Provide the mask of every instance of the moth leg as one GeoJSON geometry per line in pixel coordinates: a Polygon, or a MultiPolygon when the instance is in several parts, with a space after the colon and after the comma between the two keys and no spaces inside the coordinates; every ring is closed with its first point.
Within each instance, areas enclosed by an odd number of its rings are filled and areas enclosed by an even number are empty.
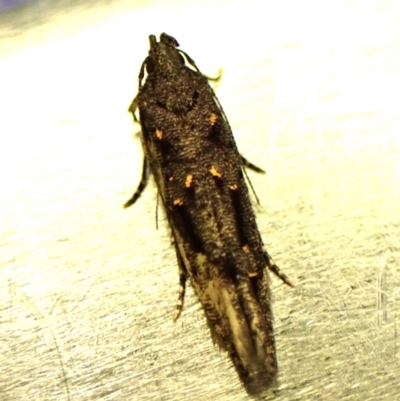
{"type": "Polygon", "coordinates": [[[157,231],[159,227],[158,224],[158,211],[159,203],[159,199],[160,195],[158,190],[157,192],[156,203],[155,220],[156,218],[156,227],[157,231]]]}
{"type": "Polygon", "coordinates": [[[254,196],[258,205],[260,205],[260,202],[258,197],[251,182],[245,169],[242,169],[243,172],[249,185],[254,196]]]}
{"type": "Polygon", "coordinates": [[[139,123],[139,121],[135,114],[135,112],[138,107],[138,96],[136,96],[131,103],[128,109],[128,110],[132,115],[135,122],[139,123]]]}
{"type": "Polygon", "coordinates": [[[187,277],[188,275],[182,259],[178,249],[176,248],[177,257],[178,261],[179,273],[179,288],[178,299],[175,312],[173,318],[175,322],[179,317],[183,309],[186,289],[186,285],[187,277]]]}
{"type": "Polygon", "coordinates": [[[220,80],[222,76],[222,70],[221,70],[217,73],[219,74],[215,77],[210,77],[206,75],[202,75],[209,81],[216,82],[218,83],[220,80]]]}
{"type": "Polygon", "coordinates": [[[136,202],[136,201],[140,196],[144,190],[148,183],[148,182],[150,175],[150,167],[148,162],[146,156],[144,156],[143,163],[141,180],[136,190],[130,199],[124,204],[124,208],[127,208],[136,202]]]}
{"type": "MultiPolygon", "coordinates": [[[[248,161],[248,160],[241,155],[240,155],[243,166],[247,167],[247,168],[251,169],[256,172],[265,174],[265,171],[257,166],[248,161]]],[[[259,198],[258,197],[250,180],[245,169],[243,169],[244,174],[254,196],[256,200],[257,204],[260,204],[259,198]]]]}
{"type": "Polygon", "coordinates": [[[259,167],[253,164],[241,155],[241,160],[244,166],[256,172],[260,173],[265,174],[265,171],[259,167]]]}
{"type": "Polygon", "coordinates": [[[212,82],[214,83],[213,87],[214,91],[219,86],[220,80],[222,76],[222,70],[219,70],[218,75],[216,77],[212,77],[205,75],[202,76],[208,80],[206,81],[212,82]]]}
{"type": "Polygon", "coordinates": [[[286,284],[294,289],[294,285],[286,275],[287,274],[283,273],[270,256],[266,250],[265,252],[265,256],[267,263],[268,269],[271,271],[278,277],[286,284]]]}
{"type": "Polygon", "coordinates": [[[177,49],[179,53],[185,54],[184,55],[191,66],[195,68],[197,71],[198,72],[209,81],[211,81],[218,82],[220,79],[222,75],[222,71],[220,70],[217,77],[210,77],[201,73],[199,69],[193,59],[185,52],[179,49],[177,49]]]}
{"type": "Polygon", "coordinates": [[[183,54],[186,58],[190,65],[192,65],[192,67],[194,67],[197,71],[198,72],[202,75],[203,75],[200,71],[193,59],[185,52],[179,49],[177,49],[179,53],[183,54]]]}

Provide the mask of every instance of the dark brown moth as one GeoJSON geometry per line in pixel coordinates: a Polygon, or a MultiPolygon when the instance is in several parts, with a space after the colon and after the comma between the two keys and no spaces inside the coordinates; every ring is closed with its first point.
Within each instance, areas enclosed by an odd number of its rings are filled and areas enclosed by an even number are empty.
{"type": "Polygon", "coordinates": [[[179,269],[180,290],[177,309],[174,318],[178,318],[183,307],[186,281],[189,279],[202,305],[213,340],[228,353],[248,393],[259,393],[273,383],[278,370],[272,318],[268,271],[266,266],[286,283],[292,285],[271,259],[264,246],[257,226],[244,175],[245,166],[262,173],[262,170],[248,162],[239,153],[226,117],[207,79],[199,70],[195,63],[186,53],[177,49],[179,43],[172,37],[162,32],[159,42],[154,35],[150,35],[150,47],[149,54],[142,64],[139,75],[139,91],[129,109],[136,121],[135,110],[139,109],[139,119],[141,126],[141,138],[145,154],[141,181],[134,195],[126,202],[125,207],[132,205],[138,198],[147,184],[150,174],[153,174],[173,235],[179,269]],[[143,85],[145,70],[147,75],[143,85]]]}

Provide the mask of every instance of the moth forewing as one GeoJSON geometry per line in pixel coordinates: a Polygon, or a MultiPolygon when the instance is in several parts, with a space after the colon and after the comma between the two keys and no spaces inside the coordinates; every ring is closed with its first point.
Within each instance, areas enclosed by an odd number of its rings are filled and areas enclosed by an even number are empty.
{"type": "MultiPolygon", "coordinates": [[[[278,370],[277,365],[270,298],[268,273],[266,267],[270,268],[285,281],[286,277],[279,270],[266,253],[256,222],[247,187],[242,170],[245,165],[259,172],[264,172],[250,163],[239,154],[226,116],[214,92],[192,58],[177,48],[178,43],[172,36],[162,33],[159,41],[151,34],[149,54],[143,63],[139,75],[139,92],[129,108],[133,115],[138,107],[142,132],[141,136],[145,155],[144,170],[149,168],[154,177],[173,234],[179,269],[179,289],[178,304],[174,317],[178,318],[183,306],[186,282],[188,277],[203,308],[214,342],[228,353],[248,393],[260,393],[273,383],[278,370]]],[[[148,173],[144,171],[138,189],[126,205],[134,204],[147,183],[148,173]]]]}

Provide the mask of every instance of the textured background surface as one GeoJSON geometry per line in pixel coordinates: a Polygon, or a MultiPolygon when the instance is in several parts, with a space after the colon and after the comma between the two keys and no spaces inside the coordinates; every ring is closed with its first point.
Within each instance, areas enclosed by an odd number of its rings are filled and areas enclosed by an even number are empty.
{"type": "Polygon", "coordinates": [[[0,400],[68,400],[67,384],[70,400],[248,400],[226,356],[214,349],[199,306],[190,289],[183,314],[175,325],[172,320],[179,285],[175,257],[161,213],[160,230],[155,229],[156,187],[150,187],[134,207],[126,211],[121,208],[138,183],[142,160],[141,149],[127,107],[136,93],[139,68],[148,50],[148,35],[165,31],[176,38],[205,74],[215,75],[221,67],[224,75],[216,91],[232,125],[239,148],[248,159],[268,170],[266,176],[249,173],[263,207],[256,207],[259,226],[271,255],[298,286],[292,291],[273,278],[274,310],[280,372],[278,389],[265,397],[272,400],[395,400],[400,392],[399,308],[400,304],[400,117],[400,7],[396,1],[218,1],[129,2],[124,0],[82,3],[39,1],[0,15],[0,262],[0,400]]]}

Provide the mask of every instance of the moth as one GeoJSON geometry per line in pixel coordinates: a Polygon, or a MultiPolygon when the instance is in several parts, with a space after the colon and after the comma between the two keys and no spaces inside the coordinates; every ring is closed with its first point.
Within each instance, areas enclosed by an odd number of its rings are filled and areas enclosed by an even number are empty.
{"type": "Polygon", "coordinates": [[[272,385],[278,372],[267,267],[291,287],[291,282],[279,269],[265,249],[258,229],[245,178],[244,167],[263,172],[239,154],[229,123],[219,102],[206,77],[200,71],[193,60],[184,52],[178,49],[179,44],[172,36],[162,33],[158,42],[154,35],[149,36],[150,50],[140,69],[138,93],[128,108],[135,120],[141,123],[141,139],[144,150],[144,157],[141,181],[136,191],[124,206],[129,207],[137,200],[148,183],[149,177],[153,175],[173,236],[179,270],[179,291],[177,309],[173,318],[178,319],[183,307],[186,284],[188,278],[204,310],[213,341],[228,353],[245,388],[249,394],[258,393],[272,385]],[[139,118],[134,114],[138,108],[139,118]]]}

